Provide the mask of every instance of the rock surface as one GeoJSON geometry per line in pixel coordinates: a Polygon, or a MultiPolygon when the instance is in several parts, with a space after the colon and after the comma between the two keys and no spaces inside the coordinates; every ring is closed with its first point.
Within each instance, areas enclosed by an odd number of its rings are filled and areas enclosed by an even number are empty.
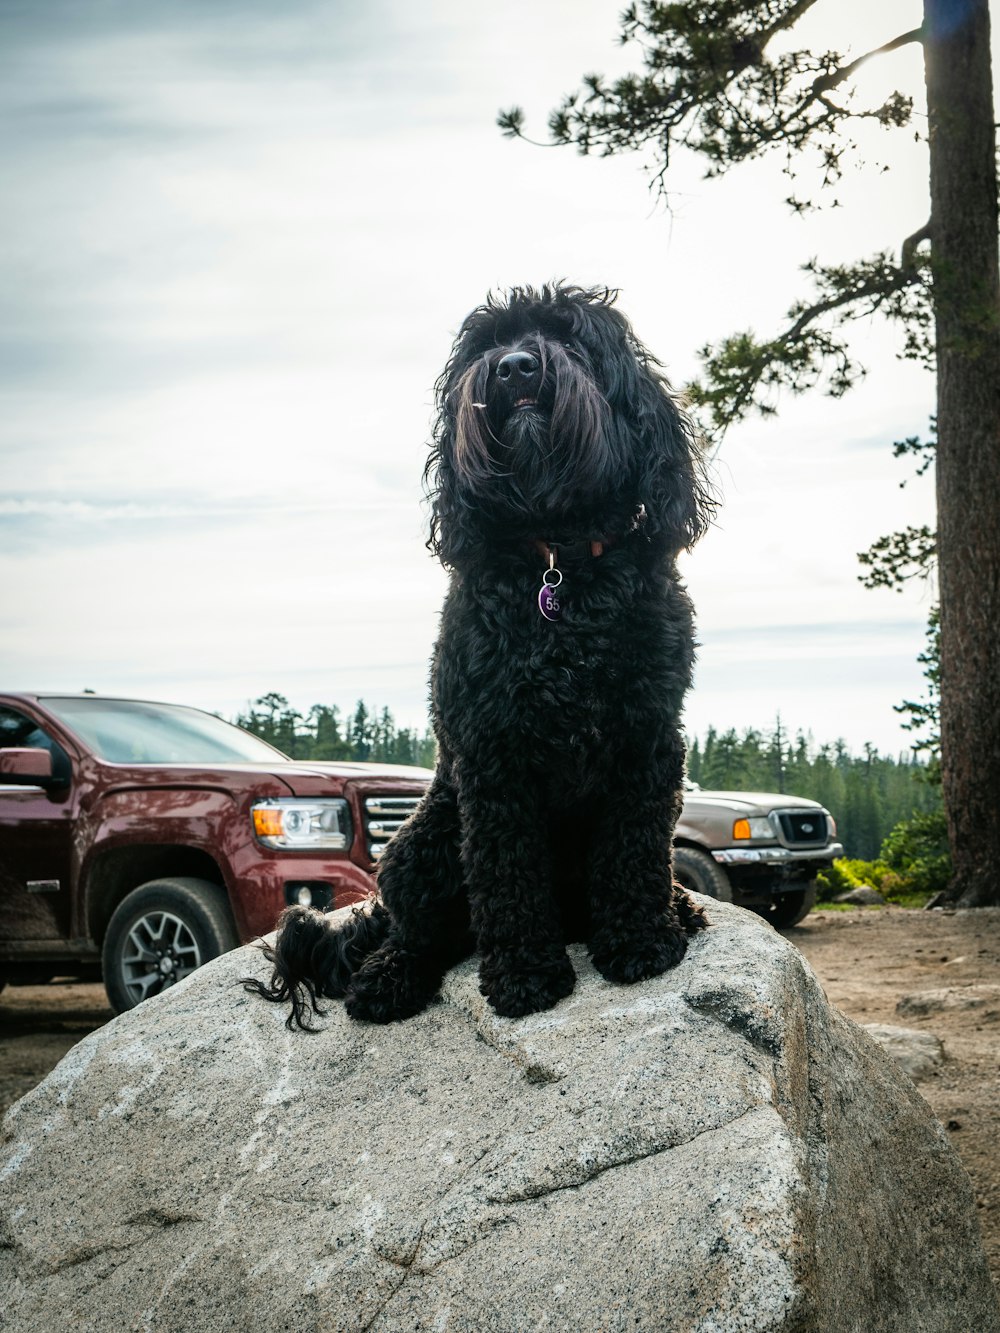
{"type": "Polygon", "coordinates": [[[898,1012],[904,1016],[921,1017],[933,1013],[948,1010],[986,1009],[994,1014],[1000,1011],[1000,985],[972,985],[968,986],[938,988],[917,992],[901,997],[896,1006],[898,1012]]]}
{"type": "Polygon", "coordinates": [[[944,1047],[940,1039],[934,1034],[887,1024],[863,1024],[864,1028],[879,1044],[911,1080],[918,1082],[940,1067],[944,1060],[944,1047]]]}
{"type": "Polygon", "coordinates": [[[884,906],[886,901],[882,894],[870,886],[866,885],[861,885],[851,890],[837,895],[834,902],[865,906],[884,906]]]}
{"type": "Polygon", "coordinates": [[[472,962],[448,975],[440,1004],[406,1023],[379,1029],[352,1024],[334,1004],[319,1037],[286,1031],[282,1011],[236,988],[237,977],[267,967],[251,949],[230,954],[79,1043],[44,1082],[8,1112],[0,1154],[0,1324],[7,1333],[44,1333],[63,1328],[160,1333],[389,1330],[655,1330],[676,1333],[997,1333],[1000,1315],[982,1254],[969,1183],[943,1132],[911,1084],[870,1038],[829,1006],[801,955],[765,923],[738,908],[706,901],[713,927],[695,940],[678,969],[629,989],[606,984],[576,948],[577,990],[554,1010],[516,1022],[497,1018],[479,995],[472,962]]]}

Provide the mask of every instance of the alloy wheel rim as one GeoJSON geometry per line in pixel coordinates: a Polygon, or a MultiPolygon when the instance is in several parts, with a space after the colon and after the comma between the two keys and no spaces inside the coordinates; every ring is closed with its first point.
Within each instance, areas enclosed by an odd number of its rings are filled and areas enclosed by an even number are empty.
{"type": "Polygon", "coordinates": [[[122,977],[130,1002],[133,1006],[177,983],[199,967],[202,962],[201,950],[189,926],[182,919],[167,911],[152,911],[141,916],[129,930],[122,958],[122,977]]]}

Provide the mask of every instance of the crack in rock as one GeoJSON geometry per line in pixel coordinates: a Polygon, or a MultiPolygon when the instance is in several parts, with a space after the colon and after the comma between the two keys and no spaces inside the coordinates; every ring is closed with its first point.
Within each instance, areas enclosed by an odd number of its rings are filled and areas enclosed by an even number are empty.
{"type": "Polygon", "coordinates": [[[644,1150],[616,1160],[601,1164],[595,1164],[578,1179],[547,1184],[529,1185],[501,1194],[487,1196],[489,1203],[503,1206],[532,1200],[570,1190],[580,1189],[608,1172],[632,1165],[690,1145],[706,1135],[728,1132],[745,1120],[758,1114],[762,1108],[754,1105],[732,1120],[716,1126],[710,1126],[696,1132],[689,1137],[666,1143],[655,1144],[644,1150]]]}

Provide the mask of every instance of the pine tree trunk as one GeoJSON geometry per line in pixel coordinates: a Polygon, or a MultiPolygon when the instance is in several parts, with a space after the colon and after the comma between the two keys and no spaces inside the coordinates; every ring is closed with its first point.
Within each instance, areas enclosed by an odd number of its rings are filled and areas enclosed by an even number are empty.
{"type": "Polygon", "coordinates": [[[924,0],[924,47],[930,135],[931,233],[938,371],[937,410],[937,492],[939,569],[941,604],[941,713],[942,781],[954,866],[949,895],[963,906],[1000,905],[1000,280],[998,276],[997,195],[988,0],[924,0]]]}

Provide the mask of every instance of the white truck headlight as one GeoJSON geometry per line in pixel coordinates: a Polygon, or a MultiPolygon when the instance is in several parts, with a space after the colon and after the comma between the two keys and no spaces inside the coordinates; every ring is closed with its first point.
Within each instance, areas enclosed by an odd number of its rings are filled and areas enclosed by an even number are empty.
{"type": "Polygon", "coordinates": [[[253,827],[258,840],[267,847],[289,850],[347,850],[352,842],[352,827],[348,803],[345,799],[278,798],[257,802],[252,808],[253,827]]]}
{"type": "Polygon", "coordinates": [[[735,820],[733,827],[733,837],[735,841],[758,840],[775,840],[775,833],[769,819],[765,817],[751,817],[735,820]]]}

